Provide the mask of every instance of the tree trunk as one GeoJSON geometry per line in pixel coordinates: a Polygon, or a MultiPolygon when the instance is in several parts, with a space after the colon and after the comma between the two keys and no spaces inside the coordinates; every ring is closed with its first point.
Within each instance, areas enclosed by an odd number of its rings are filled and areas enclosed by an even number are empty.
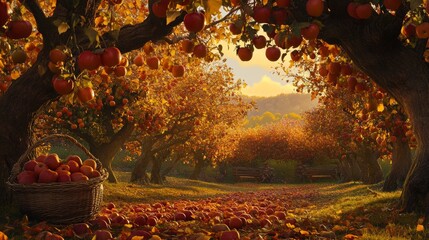
{"type": "Polygon", "coordinates": [[[148,166],[152,161],[153,156],[152,148],[156,140],[150,136],[147,136],[141,140],[141,153],[140,157],[137,161],[132,172],[130,182],[137,182],[143,184],[149,184],[150,180],[149,177],[146,172],[148,166]]]}
{"type": "Polygon", "coordinates": [[[15,163],[19,158],[32,143],[32,137],[33,119],[37,111],[52,100],[56,98],[57,96],[53,89],[51,81],[53,75],[48,71],[42,75],[38,71],[38,66],[46,66],[48,59],[48,51],[46,47],[39,53],[39,57],[34,65],[17,80],[12,83],[9,88],[0,98],[0,131],[0,158],[2,170],[0,176],[0,205],[6,204],[10,203],[10,196],[6,183],[7,179],[10,175],[10,171],[15,163]]]}
{"type": "Polygon", "coordinates": [[[391,170],[384,183],[383,187],[383,191],[394,191],[402,187],[404,183],[412,162],[411,159],[411,151],[409,146],[408,141],[404,142],[399,139],[393,144],[392,159],[392,166],[391,170]]]}
{"type": "Polygon", "coordinates": [[[176,167],[179,162],[180,162],[181,158],[178,154],[175,154],[171,164],[163,170],[161,176],[164,181],[166,177],[171,171],[172,170],[176,167]]]}
{"type": "MultiPolygon", "coordinates": [[[[356,65],[381,87],[385,90],[399,102],[407,114],[411,122],[417,142],[416,155],[406,179],[401,199],[402,208],[406,211],[421,209],[429,192],[429,145],[429,66],[424,60],[423,53],[426,47],[427,39],[418,40],[415,47],[404,46],[399,37],[403,21],[402,15],[394,16],[389,14],[375,15],[368,21],[357,21],[337,13],[322,23],[325,25],[320,34],[321,38],[332,44],[338,44],[345,50],[356,65]]],[[[331,6],[331,10],[335,7],[341,8],[338,12],[344,12],[347,2],[338,0],[331,3],[339,6],[331,6]]]]}
{"type": "Polygon", "coordinates": [[[409,117],[412,122],[415,135],[418,144],[417,146],[415,158],[405,181],[401,199],[403,210],[410,211],[424,207],[427,215],[429,211],[428,203],[426,200],[429,195],[429,136],[429,101],[428,103],[429,95],[429,85],[424,90],[423,88],[416,94],[409,94],[406,103],[407,108],[409,111],[409,117]]]}
{"type": "Polygon", "coordinates": [[[354,158],[347,159],[349,160],[349,165],[351,166],[352,172],[352,180],[355,181],[362,181],[362,171],[359,166],[356,155],[354,155],[354,158]]]}
{"type": "Polygon", "coordinates": [[[360,167],[362,175],[362,179],[363,183],[368,184],[373,184],[382,181],[383,177],[382,171],[380,166],[377,161],[378,157],[376,152],[375,152],[371,149],[369,147],[363,146],[360,152],[357,157],[358,161],[357,161],[360,167]]]}
{"type": "Polygon", "coordinates": [[[158,158],[153,158],[152,164],[152,168],[151,173],[150,182],[154,184],[163,184],[163,180],[160,173],[161,173],[162,164],[164,161],[163,159],[156,157],[158,158]]]}
{"type": "Polygon", "coordinates": [[[130,137],[134,129],[134,124],[130,123],[126,123],[115,135],[110,138],[110,142],[101,144],[97,144],[92,140],[87,140],[90,144],[90,150],[93,155],[99,159],[99,160],[107,170],[109,174],[108,181],[112,183],[117,183],[118,181],[114,173],[111,165],[114,159],[115,155],[119,152],[121,148],[130,137]]]}
{"type": "Polygon", "coordinates": [[[147,168],[149,164],[152,160],[152,158],[150,154],[143,154],[142,152],[142,156],[138,159],[134,168],[132,172],[130,182],[137,182],[143,184],[149,184],[150,180],[148,175],[146,172],[147,168]]]}
{"type": "Polygon", "coordinates": [[[202,171],[205,166],[206,161],[202,157],[198,157],[194,168],[192,173],[189,178],[193,180],[198,180],[202,171]]]}
{"type": "Polygon", "coordinates": [[[345,182],[349,182],[353,180],[353,170],[351,165],[350,164],[350,157],[348,154],[345,158],[340,160],[339,169],[340,173],[340,177],[341,177],[340,181],[344,183],[345,182]]]}

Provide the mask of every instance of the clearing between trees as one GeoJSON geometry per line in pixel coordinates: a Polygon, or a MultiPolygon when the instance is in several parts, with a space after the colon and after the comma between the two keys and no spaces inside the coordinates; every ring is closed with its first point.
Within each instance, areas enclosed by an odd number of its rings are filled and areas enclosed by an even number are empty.
{"type": "MultiPolygon", "coordinates": [[[[105,183],[104,204],[96,219],[83,224],[77,224],[65,226],[54,226],[16,215],[0,226],[0,230],[11,238],[20,239],[40,237],[48,232],[59,235],[66,239],[92,239],[97,234],[110,233],[113,239],[290,239],[426,239],[429,235],[420,224],[422,219],[416,214],[404,214],[394,209],[401,191],[387,193],[381,191],[381,185],[365,185],[358,183],[335,184],[329,183],[303,184],[259,184],[253,183],[221,184],[175,178],[167,178],[168,184],[164,186],[156,185],[145,186],[122,182],[115,184],[105,183]],[[241,238],[235,238],[237,233],[241,238]],[[139,236],[145,238],[131,238],[139,236]]],[[[119,173],[119,179],[128,177],[129,173],[119,173]]]]}

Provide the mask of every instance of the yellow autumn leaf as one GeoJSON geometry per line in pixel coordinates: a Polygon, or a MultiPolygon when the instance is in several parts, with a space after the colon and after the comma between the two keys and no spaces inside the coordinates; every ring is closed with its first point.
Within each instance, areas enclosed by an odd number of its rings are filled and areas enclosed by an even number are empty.
{"type": "Polygon", "coordinates": [[[301,229],[300,234],[304,236],[309,236],[310,234],[308,231],[302,230],[301,229]]]}
{"type": "Polygon", "coordinates": [[[383,103],[380,103],[377,107],[377,111],[379,112],[383,112],[385,108],[384,107],[383,103]]]}
{"type": "Polygon", "coordinates": [[[144,236],[134,236],[130,239],[133,240],[143,240],[144,238],[144,236]]]}
{"type": "Polygon", "coordinates": [[[424,231],[424,226],[422,224],[418,224],[416,228],[416,231],[419,232],[424,231]]]}
{"type": "Polygon", "coordinates": [[[158,235],[154,235],[149,239],[152,240],[162,240],[158,235]]]}
{"type": "Polygon", "coordinates": [[[66,22],[61,22],[58,26],[58,33],[61,34],[67,32],[67,31],[70,27],[69,26],[66,22]]]}
{"type": "Polygon", "coordinates": [[[217,12],[218,14],[222,5],[222,0],[204,0],[203,3],[205,9],[205,13],[206,21],[209,22],[210,22],[211,18],[211,15],[215,15],[217,12]]]}
{"type": "Polygon", "coordinates": [[[180,11],[167,11],[166,14],[166,23],[168,24],[172,22],[178,17],[182,14],[181,13],[180,11]]]}
{"type": "Polygon", "coordinates": [[[351,240],[360,238],[356,235],[350,234],[348,234],[344,236],[344,239],[351,240]]]}
{"type": "Polygon", "coordinates": [[[21,74],[20,71],[16,70],[14,70],[11,72],[11,76],[12,80],[15,80],[19,78],[21,74]]]}

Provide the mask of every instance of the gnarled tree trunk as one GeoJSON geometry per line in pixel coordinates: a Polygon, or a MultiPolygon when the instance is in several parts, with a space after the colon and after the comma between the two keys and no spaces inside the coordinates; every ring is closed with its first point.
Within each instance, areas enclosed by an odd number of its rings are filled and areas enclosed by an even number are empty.
{"type": "Polygon", "coordinates": [[[142,147],[141,145],[141,154],[136,163],[132,172],[130,182],[137,182],[143,184],[148,184],[150,181],[148,174],[146,172],[147,169],[149,164],[151,163],[153,159],[153,155],[152,148],[156,141],[155,139],[150,136],[148,136],[141,140],[142,147]]]}
{"type": "Polygon", "coordinates": [[[346,15],[347,1],[334,0],[329,2],[331,11],[337,12],[324,22],[324,27],[320,34],[321,38],[330,43],[337,44],[343,48],[358,67],[362,69],[369,77],[398,101],[406,112],[412,124],[417,143],[416,155],[405,182],[401,200],[403,210],[412,211],[419,208],[429,193],[429,150],[429,68],[423,57],[426,45],[428,39],[422,39],[417,42],[414,48],[404,46],[399,37],[405,14],[401,9],[394,15],[389,14],[375,15],[367,21],[357,21],[346,15]]]}
{"type": "Polygon", "coordinates": [[[409,146],[408,141],[403,141],[399,139],[393,144],[392,159],[392,166],[391,170],[384,183],[383,187],[383,191],[394,191],[402,187],[404,183],[412,162],[411,159],[411,151],[409,146]]]}

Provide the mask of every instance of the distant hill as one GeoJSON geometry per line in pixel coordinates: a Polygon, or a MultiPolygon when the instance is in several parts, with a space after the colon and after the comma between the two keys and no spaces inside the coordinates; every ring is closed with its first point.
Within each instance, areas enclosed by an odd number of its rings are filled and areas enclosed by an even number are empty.
{"type": "Polygon", "coordinates": [[[277,96],[271,97],[254,97],[244,96],[245,101],[254,101],[256,104],[256,109],[249,112],[248,115],[250,117],[254,116],[261,115],[267,111],[273,113],[278,113],[282,115],[286,114],[293,113],[301,114],[317,106],[317,99],[311,101],[311,95],[309,94],[291,93],[293,94],[282,94],[277,96]]]}

